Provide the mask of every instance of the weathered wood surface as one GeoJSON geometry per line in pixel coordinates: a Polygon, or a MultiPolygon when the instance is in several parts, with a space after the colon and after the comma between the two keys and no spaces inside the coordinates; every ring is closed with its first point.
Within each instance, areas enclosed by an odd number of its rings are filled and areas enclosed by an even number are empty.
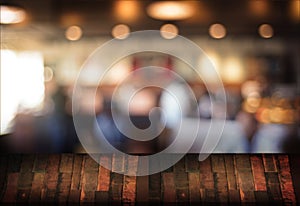
{"type": "MultiPolygon", "coordinates": [[[[267,202],[292,205],[296,205],[297,201],[295,188],[300,188],[292,182],[299,178],[300,174],[293,172],[293,168],[299,169],[299,165],[293,165],[288,155],[261,154],[239,155],[212,155],[203,162],[198,162],[198,155],[187,155],[172,167],[160,173],[144,176],[135,176],[139,162],[139,157],[128,157],[117,155],[99,155],[99,161],[106,164],[106,168],[100,165],[88,155],[81,154],[21,155],[12,155],[8,154],[0,156],[0,197],[2,203],[52,203],[74,203],[78,202],[87,203],[97,202],[102,204],[110,202],[114,204],[136,205],[136,203],[146,204],[150,202],[154,205],[158,203],[193,203],[197,204],[206,203],[218,203],[222,204],[241,203],[251,203],[258,204],[267,202]],[[123,175],[126,171],[131,176],[123,175]]],[[[294,162],[300,162],[300,156],[293,156],[294,162]]]]}

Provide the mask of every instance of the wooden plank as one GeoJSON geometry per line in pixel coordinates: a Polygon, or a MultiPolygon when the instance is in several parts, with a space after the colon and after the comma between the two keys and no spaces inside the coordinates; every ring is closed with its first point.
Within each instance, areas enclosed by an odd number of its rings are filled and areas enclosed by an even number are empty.
{"type": "Polygon", "coordinates": [[[237,172],[237,181],[240,193],[241,202],[248,203],[255,203],[254,186],[253,174],[252,173],[250,159],[249,155],[243,155],[236,155],[234,156],[235,164],[237,172]]]}
{"type": "Polygon", "coordinates": [[[56,193],[58,181],[59,171],[58,173],[60,162],[60,155],[55,154],[51,154],[48,158],[48,163],[46,167],[45,181],[46,189],[46,195],[45,200],[53,202],[57,197],[57,193],[56,193]]]}
{"type": "Polygon", "coordinates": [[[18,189],[17,194],[17,198],[16,198],[18,205],[19,203],[23,204],[28,203],[30,195],[31,189],[30,191],[30,187],[29,189],[18,189]]]}
{"type": "Polygon", "coordinates": [[[110,197],[111,198],[110,200],[115,203],[119,203],[120,204],[122,199],[122,195],[123,179],[123,175],[116,173],[112,173],[111,176],[111,180],[110,197]]]}
{"type": "Polygon", "coordinates": [[[176,173],[174,170],[174,174],[175,184],[176,188],[184,189],[188,190],[188,173],[187,173],[183,171],[179,171],[181,172],[176,171],[176,173]]]}
{"type": "Polygon", "coordinates": [[[200,183],[201,183],[200,187],[203,189],[207,189],[214,190],[214,182],[213,175],[211,167],[210,157],[209,156],[206,160],[202,161],[199,163],[200,179],[200,183]]]}
{"type": "Polygon", "coordinates": [[[7,184],[6,188],[2,201],[5,203],[11,203],[16,201],[17,192],[17,188],[18,182],[19,173],[9,173],[7,177],[7,184]]]}
{"type": "Polygon", "coordinates": [[[211,156],[208,157],[208,158],[203,161],[202,160],[199,164],[199,168],[200,174],[199,173],[200,179],[200,190],[201,198],[202,202],[207,203],[209,203],[216,202],[215,187],[215,186],[212,169],[211,164],[211,156]]]}
{"type": "Polygon", "coordinates": [[[126,161],[126,168],[125,170],[127,175],[132,176],[136,176],[137,172],[139,159],[138,156],[133,156],[129,155],[131,156],[127,156],[126,161]]]}
{"type": "Polygon", "coordinates": [[[279,181],[278,177],[278,173],[276,172],[266,172],[267,188],[270,195],[270,200],[275,201],[273,202],[280,203],[282,200],[282,196],[281,194],[279,181]]]}
{"type": "Polygon", "coordinates": [[[176,173],[186,172],[185,165],[185,159],[184,157],[178,161],[173,167],[173,171],[176,173]]]}
{"type": "Polygon", "coordinates": [[[275,162],[274,155],[270,154],[263,154],[262,157],[263,157],[263,161],[265,170],[265,172],[277,172],[276,164],[275,162]]]}
{"type": "Polygon", "coordinates": [[[69,195],[68,199],[68,203],[73,203],[71,204],[76,203],[78,204],[80,200],[80,197],[81,191],[77,189],[71,189],[69,195]]]}
{"type": "Polygon", "coordinates": [[[97,191],[101,191],[108,192],[109,190],[110,184],[109,186],[110,182],[110,171],[107,169],[101,166],[99,166],[99,171],[98,180],[97,191]]]}
{"type": "Polygon", "coordinates": [[[200,179],[199,172],[191,172],[188,174],[189,184],[189,199],[190,203],[199,203],[201,201],[200,190],[200,179]]]}
{"type": "Polygon", "coordinates": [[[212,169],[213,172],[225,172],[225,167],[223,155],[211,155],[211,159],[212,169]]]}
{"type": "Polygon", "coordinates": [[[74,158],[73,165],[73,174],[75,173],[79,173],[81,172],[83,159],[84,156],[80,154],[75,154],[73,158],[74,158]]]}
{"type": "Polygon", "coordinates": [[[36,172],[45,172],[46,170],[46,168],[48,160],[48,155],[44,154],[40,154],[36,155],[34,163],[33,170],[31,171],[36,172]]]}
{"type": "MultiPolygon", "coordinates": [[[[225,171],[223,172],[218,172],[214,173],[215,186],[216,188],[217,201],[221,203],[227,203],[228,201],[228,185],[225,171]]],[[[220,169],[221,169],[221,167],[217,168],[220,169]]]]}
{"type": "Polygon", "coordinates": [[[80,196],[80,200],[82,204],[90,204],[94,203],[95,199],[95,191],[86,191],[82,190],[80,196]]]}
{"type": "Polygon", "coordinates": [[[44,188],[44,183],[45,173],[34,173],[32,185],[30,196],[30,202],[32,203],[36,203],[41,201],[42,199],[42,191],[44,188]]]}
{"type": "Polygon", "coordinates": [[[7,177],[8,160],[8,155],[5,155],[1,154],[0,157],[0,200],[2,199],[5,192],[5,189],[7,177]]]}
{"type": "Polygon", "coordinates": [[[22,155],[20,154],[10,154],[7,156],[8,160],[7,173],[15,173],[20,172],[20,169],[22,161],[22,155]]]}
{"type": "Polygon", "coordinates": [[[84,158],[84,162],[82,167],[83,167],[81,175],[82,176],[81,189],[82,187],[80,198],[81,201],[84,202],[88,203],[89,202],[94,202],[95,196],[95,191],[97,190],[98,178],[98,170],[99,166],[97,162],[92,158],[88,155],[85,155],[84,158]]]}
{"type": "Polygon", "coordinates": [[[202,200],[204,203],[210,203],[208,204],[215,203],[217,202],[216,197],[215,190],[213,189],[204,189],[204,194],[202,200]]]}
{"type": "Polygon", "coordinates": [[[255,204],[256,198],[255,200],[255,195],[253,190],[244,190],[240,189],[240,196],[242,204],[246,203],[255,204]]]}
{"type": "Polygon", "coordinates": [[[122,201],[123,203],[128,204],[134,205],[134,204],[136,200],[136,177],[134,176],[124,176],[123,190],[122,195],[122,201]]]}
{"type": "Polygon", "coordinates": [[[290,172],[289,159],[287,155],[278,155],[277,157],[278,161],[278,165],[279,179],[282,195],[282,196],[284,203],[285,204],[291,204],[296,205],[296,198],[292,180],[292,177],[290,172]]]}
{"type": "Polygon", "coordinates": [[[23,201],[25,198],[28,199],[30,192],[27,195],[27,190],[31,191],[30,190],[32,184],[33,176],[32,170],[35,157],[34,155],[24,155],[22,158],[22,160],[19,177],[18,180],[18,190],[22,190],[23,192],[19,192],[17,193],[22,193],[21,196],[17,196],[20,197],[23,201]],[[26,193],[26,198],[25,196],[26,193]],[[24,193],[24,196],[23,194],[24,193]]]}
{"type": "MultiPolygon", "coordinates": [[[[101,155],[100,158],[99,172],[98,179],[97,191],[109,192],[110,182],[110,172],[112,165],[112,159],[111,155],[105,154],[103,155],[101,155]]],[[[103,193],[98,193],[101,194],[103,193]]]]}
{"type": "Polygon", "coordinates": [[[251,171],[251,166],[250,159],[249,155],[241,154],[243,155],[235,155],[234,157],[235,165],[237,170],[240,171],[244,170],[251,171]]]}
{"type": "Polygon", "coordinates": [[[296,198],[299,202],[300,200],[300,166],[299,168],[300,162],[300,155],[298,154],[291,154],[290,156],[289,154],[290,163],[290,167],[292,179],[293,184],[296,198]]]}
{"type": "Polygon", "coordinates": [[[97,190],[97,186],[98,172],[85,172],[84,175],[84,185],[83,190],[88,191],[95,191],[97,190]]]}
{"type": "Polygon", "coordinates": [[[113,154],[112,161],[112,172],[123,173],[125,168],[124,169],[125,165],[125,156],[121,154],[113,154]]]}
{"type": "Polygon", "coordinates": [[[46,173],[57,173],[59,168],[60,162],[60,155],[56,154],[52,154],[50,155],[49,155],[48,159],[48,163],[46,167],[46,173]]]}
{"type": "Polygon", "coordinates": [[[258,204],[265,204],[269,202],[269,198],[268,193],[267,191],[254,191],[256,202],[258,204]]]}
{"type": "Polygon", "coordinates": [[[109,192],[107,191],[96,191],[95,194],[95,202],[96,204],[99,203],[102,205],[109,205],[109,192]]]}
{"type": "MultiPolygon", "coordinates": [[[[149,202],[149,175],[145,175],[147,176],[137,176],[137,181],[136,190],[137,194],[136,195],[136,199],[137,203],[142,203],[139,205],[145,205],[143,204],[149,202]]],[[[147,158],[142,158],[140,157],[138,161],[138,167],[140,170],[138,171],[148,172],[149,163],[149,159],[147,158]]]]}
{"type": "Polygon", "coordinates": [[[57,191],[57,197],[58,201],[63,203],[67,202],[67,201],[69,197],[70,190],[71,184],[71,176],[72,174],[68,172],[69,173],[60,173],[59,175],[57,191]]]}
{"type": "Polygon", "coordinates": [[[71,190],[78,191],[76,190],[81,190],[80,184],[81,178],[81,173],[83,162],[83,156],[81,155],[76,154],[75,156],[74,154],[73,169],[71,184],[71,190]]]}
{"type": "Polygon", "coordinates": [[[62,154],[61,157],[59,171],[61,173],[72,173],[73,165],[73,154],[62,154]]]}
{"type": "MultiPolygon", "coordinates": [[[[225,166],[227,179],[228,185],[228,190],[236,190],[236,193],[238,189],[236,179],[236,175],[234,161],[233,155],[224,155],[225,166]]],[[[234,191],[233,193],[235,193],[234,191]]]]}
{"type": "Polygon", "coordinates": [[[250,155],[236,155],[235,158],[236,163],[235,163],[237,171],[237,176],[239,188],[243,191],[254,191],[254,185],[253,178],[250,161],[249,156],[250,155]]]}
{"type": "Polygon", "coordinates": [[[160,173],[156,173],[149,176],[149,201],[155,203],[160,202],[161,198],[161,175],[160,173]]]}
{"type": "Polygon", "coordinates": [[[47,202],[50,203],[57,202],[57,190],[55,189],[47,189],[46,192],[45,201],[43,202],[47,202]]]}
{"type": "MultiPolygon", "coordinates": [[[[266,181],[264,172],[264,168],[262,158],[260,155],[251,155],[250,158],[252,170],[254,182],[254,185],[255,191],[267,191],[266,181]]],[[[259,192],[258,194],[260,194],[259,192]]]]}
{"type": "Polygon", "coordinates": [[[136,201],[139,202],[148,202],[149,198],[149,176],[137,176],[136,191],[136,201]]]}
{"type": "Polygon", "coordinates": [[[228,184],[226,174],[225,161],[223,155],[211,155],[211,160],[213,175],[214,180],[215,184],[216,196],[216,201],[222,203],[227,203],[228,201],[228,184]]]}
{"type": "Polygon", "coordinates": [[[84,171],[87,172],[98,172],[99,166],[99,165],[93,158],[88,155],[85,155],[84,171]]]}
{"type": "Polygon", "coordinates": [[[188,202],[189,200],[189,192],[188,177],[188,173],[186,172],[185,163],[185,158],[183,158],[173,166],[173,171],[175,185],[176,191],[176,198],[177,202],[188,202]]]}
{"type": "Polygon", "coordinates": [[[240,204],[241,200],[240,199],[240,194],[239,190],[237,190],[233,189],[235,190],[230,190],[228,191],[229,197],[229,204],[234,204],[232,205],[239,204],[240,204]]]}
{"type": "Polygon", "coordinates": [[[22,161],[20,171],[22,173],[32,172],[33,164],[34,164],[35,156],[33,155],[23,155],[22,157],[22,161]]]}
{"type": "Polygon", "coordinates": [[[238,182],[240,189],[242,189],[244,191],[254,191],[254,186],[252,178],[249,176],[252,176],[252,174],[247,172],[239,172],[238,175],[238,182]]]}
{"type": "Polygon", "coordinates": [[[32,184],[33,177],[33,173],[31,171],[29,172],[25,172],[25,173],[23,172],[19,174],[18,183],[18,189],[30,189],[32,184]]]}
{"type": "MultiPolygon", "coordinates": [[[[82,162],[81,171],[80,178],[81,176],[79,186],[81,192],[84,185],[84,177],[85,169],[84,171],[86,159],[84,154],[82,162]]],[[[81,197],[81,194],[80,195],[81,197]]]]}
{"type": "Polygon", "coordinates": [[[100,165],[104,166],[109,170],[113,169],[112,168],[112,155],[108,154],[104,154],[100,156],[100,165]]]}
{"type": "Polygon", "coordinates": [[[162,173],[163,187],[163,202],[166,203],[175,203],[176,201],[176,192],[174,178],[174,174],[172,173],[162,173]]]}
{"type": "Polygon", "coordinates": [[[199,161],[198,159],[199,155],[197,154],[188,154],[185,156],[186,172],[198,172],[199,170],[199,161]]]}

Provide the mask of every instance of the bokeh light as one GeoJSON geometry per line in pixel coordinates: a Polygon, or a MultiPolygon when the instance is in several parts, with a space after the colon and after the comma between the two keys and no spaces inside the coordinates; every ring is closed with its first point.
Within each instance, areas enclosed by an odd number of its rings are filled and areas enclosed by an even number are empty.
{"type": "Polygon", "coordinates": [[[121,21],[132,22],[139,19],[141,8],[140,2],[137,0],[131,0],[129,1],[117,1],[115,2],[115,6],[114,8],[117,19],[121,21]]]}
{"type": "Polygon", "coordinates": [[[112,35],[114,38],[121,39],[125,39],[129,36],[130,30],[130,29],[127,25],[123,24],[119,24],[115,26],[114,26],[112,30],[112,35]]]}
{"type": "Polygon", "coordinates": [[[80,39],[82,35],[82,29],[78,26],[71,26],[69,27],[68,27],[65,33],[65,37],[69,40],[72,41],[76,41],[80,39]]]}
{"type": "Polygon", "coordinates": [[[272,26],[268,24],[263,24],[260,26],[259,27],[258,31],[260,35],[263,38],[267,38],[265,39],[273,37],[274,33],[272,26]]]}
{"type": "Polygon", "coordinates": [[[168,39],[172,39],[176,37],[178,33],[178,28],[173,24],[164,24],[160,29],[161,35],[163,38],[168,39]]]}
{"type": "Polygon", "coordinates": [[[26,17],[26,13],[25,10],[19,7],[13,6],[0,5],[0,23],[3,24],[14,24],[19,23],[24,21],[26,17]]]}
{"type": "Polygon", "coordinates": [[[160,2],[155,2],[149,5],[148,9],[147,7],[147,12],[150,17],[161,20],[180,20],[188,18],[194,15],[194,11],[195,13],[193,5],[190,4],[190,2],[184,1],[158,1],[160,2]]]}
{"type": "Polygon", "coordinates": [[[217,39],[221,39],[225,37],[226,35],[226,29],[224,25],[220,24],[215,24],[211,25],[209,29],[209,33],[211,37],[217,39]]]}

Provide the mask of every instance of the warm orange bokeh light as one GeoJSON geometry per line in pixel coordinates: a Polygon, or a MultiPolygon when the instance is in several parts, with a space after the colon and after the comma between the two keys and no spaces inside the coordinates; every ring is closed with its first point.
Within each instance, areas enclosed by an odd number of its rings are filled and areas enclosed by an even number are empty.
{"type": "Polygon", "coordinates": [[[119,21],[128,22],[132,22],[139,19],[141,8],[140,2],[136,0],[130,0],[128,1],[116,1],[114,9],[115,9],[115,14],[117,18],[119,21]]]}

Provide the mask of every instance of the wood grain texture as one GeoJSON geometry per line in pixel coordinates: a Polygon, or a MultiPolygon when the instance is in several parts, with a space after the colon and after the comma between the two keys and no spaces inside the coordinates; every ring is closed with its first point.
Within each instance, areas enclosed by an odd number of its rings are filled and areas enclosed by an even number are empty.
{"type": "Polygon", "coordinates": [[[176,192],[174,178],[174,174],[172,173],[164,173],[162,174],[163,188],[163,201],[167,203],[177,202],[176,201],[176,192]]]}
{"type": "Polygon", "coordinates": [[[235,155],[235,163],[237,174],[237,180],[239,187],[241,202],[250,203],[255,203],[254,187],[254,183],[250,159],[249,155],[235,155]]]}
{"type": "Polygon", "coordinates": [[[255,155],[251,155],[251,158],[250,156],[252,170],[254,182],[255,191],[267,191],[266,181],[265,176],[263,162],[261,156],[255,155]]]}
{"type": "Polygon", "coordinates": [[[138,166],[144,164],[144,169],[148,170],[148,159],[133,156],[129,157],[109,155],[93,156],[108,167],[107,168],[100,165],[88,155],[80,154],[40,154],[36,155],[6,155],[0,156],[1,171],[0,175],[1,203],[34,204],[91,204],[98,203],[102,205],[146,205],[171,204],[186,205],[213,204],[217,203],[222,205],[231,204],[272,204],[297,205],[297,187],[295,183],[300,178],[299,167],[299,157],[290,162],[290,156],[282,154],[278,155],[271,154],[253,155],[242,154],[236,155],[212,155],[202,162],[198,162],[198,155],[187,155],[173,166],[162,172],[145,176],[136,176],[138,166]],[[111,169],[118,172],[112,172],[111,169]]]}
{"type": "Polygon", "coordinates": [[[279,155],[277,156],[278,160],[279,176],[280,185],[282,193],[282,196],[284,204],[290,204],[295,205],[296,200],[294,188],[293,187],[292,176],[290,172],[290,168],[289,159],[287,155],[279,155]]]}

